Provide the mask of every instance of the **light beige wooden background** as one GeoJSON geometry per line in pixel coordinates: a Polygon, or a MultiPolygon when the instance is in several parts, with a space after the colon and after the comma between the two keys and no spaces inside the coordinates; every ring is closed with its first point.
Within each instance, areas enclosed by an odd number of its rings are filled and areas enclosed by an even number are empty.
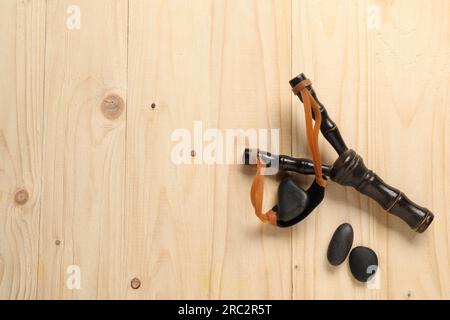
{"type": "MultiPolygon", "coordinates": [[[[450,2],[446,0],[300,0],[231,0],[227,1],[197,0],[0,0],[0,299],[158,298],[385,299],[450,298],[450,2]],[[253,172],[236,165],[174,165],[170,160],[172,130],[192,127],[195,120],[203,121],[203,128],[281,128],[281,152],[306,158],[302,106],[289,90],[288,79],[303,71],[313,80],[315,87],[350,146],[358,150],[372,169],[437,215],[428,232],[419,236],[397,219],[388,217],[375,203],[349,189],[332,184],[321,207],[303,223],[287,231],[260,224],[253,214],[248,195],[253,172]],[[355,231],[355,245],[367,245],[379,253],[381,282],[378,290],[371,290],[352,279],[347,262],[335,269],[326,263],[326,247],[334,229],[342,222],[351,222],[355,231]],[[81,268],[81,290],[69,290],[66,284],[70,264],[81,268]],[[81,8],[81,30],[69,30],[66,26],[70,4],[81,8]],[[123,97],[123,108],[100,108],[110,93],[123,97]],[[141,288],[133,289],[129,284],[134,277],[141,280],[141,288]]],[[[332,162],[336,156],[324,140],[321,144],[326,162],[332,162]]],[[[267,193],[275,193],[276,181],[271,179],[267,193]]]]}

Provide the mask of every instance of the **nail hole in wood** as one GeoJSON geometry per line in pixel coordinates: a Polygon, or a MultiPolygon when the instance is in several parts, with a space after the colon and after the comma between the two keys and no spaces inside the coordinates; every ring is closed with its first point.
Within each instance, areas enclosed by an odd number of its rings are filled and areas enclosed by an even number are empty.
{"type": "Polygon", "coordinates": [[[154,103],[152,103],[151,106],[152,109],[155,109],[156,108],[156,104],[154,103]]]}
{"type": "Polygon", "coordinates": [[[131,287],[136,290],[137,289],[141,286],[141,281],[137,278],[133,278],[131,281],[131,287]]]}
{"type": "Polygon", "coordinates": [[[56,241],[55,239],[55,245],[58,246],[62,243],[61,242],[58,238],[56,241]]]}
{"type": "Polygon", "coordinates": [[[22,189],[18,191],[17,191],[14,197],[14,200],[17,205],[23,205],[28,201],[29,197],[29,195],[27,191],[23,189],[22,189]]]}
{"type": "Polygon", "coordinates": [[[110,94],[103,99],[101,106],[101,110],[103,114],[106,118],[110,120],[114,120],[120,117],[120,116],[123,112],[125,104],[124,105],[124,100],[119,96],[115,94],[110,94]]]}

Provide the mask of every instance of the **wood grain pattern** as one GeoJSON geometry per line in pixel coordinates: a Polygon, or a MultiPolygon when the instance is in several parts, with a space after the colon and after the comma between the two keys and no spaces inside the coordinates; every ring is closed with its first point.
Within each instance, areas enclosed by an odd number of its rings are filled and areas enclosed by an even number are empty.
{"type": "Polygon", "coordinates": [[[373,151],[373,164],[381,174],[397,185],[419,203],[426,204],[437,215],[429,231],[422,235],[411,234],[398,220],[390,217],[387,222],[388,228],[385,243],[385,264],[389,263],[389,268],[385,268],[387,297],[398,299],[408,298],[425,299],[437,298],[450,299],[450,279],[448,271],[450,267],[449,216],[449,198],[444,196],[450,192],[448,161],[450,132],[449,125],[450,98],[448,91],[450,80],[450,4],[446,1],[418,1],[416,10],[412,10],[407,1],[400,1],[392,3],[378,2],[383,23],[379,32],[370,34],[373,48],[370,64],[373,69],[373,92],[372,103],[374,111],[370,120],[378,152],[373,151]]]}
{"type": "MultiPolygon", "coordinates": [[[[332,185],[327,191],[327,201],[316,214],[294,230],[294,262],[300,265],[294,275],[294,298],[394,299],[449,298],[448,271],[449,267],[448,224],[448,201],[444,195],[448,192],[448,173],[446,157],[449,150],[448,113],[450,101],[446,88],[450,79],[449,66],[449,16],[448,3],[444,1],[427,2],[423,1],[298,1],[293,7],[293,73],[303,70],[313,79],[317,91],[332,117],[338,124],[348,144],[362,155],[369,167],[420,204],[427,206],[437,215],[434,223],[424,235],[412,233],[405,224],[395,217],[390,217],[375,203],[351,190],[332,185]],[[347,266],[334,268],[327,265],[324,253],[334,229],[342,222],[351,222],[355,231],[355,245],[364,245],[372,248],[377,252],[380,262],[380,280],[378,289],[369,289],[355,281],[349,281],[350,275],[347,266]],[[380,25],[371,24],[372,14],[380,12],[380,25]]],[[[302,118],[296,114],[300,103],[294,98],[293,116],[299,123],[294,128],[293,148],[300,156],[305,154],[302,118]]],[[[331,163],[337,157],[324,141],[323,147],[327,148],[325,158],[331,163]]]]}
{"type": "MultiPolygon", "coordinates": [[[[129,298],[290,298],[290,231],[280,232],[259,225],[249,213],[248,191],[252,176],[243,174],[240,166],[176,165],[171,162],[170,155],[174,143],[170,140],[172,132],[181,127],[193,132],[194,121],[201,120],[204,130],[211,128],[278,128],[283,124],[289,127],[290,119],[289,110],[290,94],[285,82],[290,72],[290,2],[194,1],[189,3],[176,1],[132,1],[130,5],[129,70],[129,91],[127,155],[127,265],[128,279],[139,276],[143,285],[139,291],[129,291],[129,298]],[[148,107],[153,103],[157,106],[153,109],[148,107]]],[[[287,147],[290,139],[288,135],[283,138],[287,147]]],[[[200,150],[196,149],[197,157],[202,157],[200,150]]]]}
{"type": "MultiPolygon", "coordinates": [[[[0,245],[0,299],[165,299],[432,299],[450,299],[450,93],[450,3],[446,0],[248,0],[101,0],[1,0],[0,5],[0,245]],[[429,230],[421,235],[413,233],[403,222],[384,213],[377,204],[354,191],[331,183],[321,207],[298,226],[285,230],[262,225],[254,215],[248,196],[254,170],[237,165],[197,163],[208,140],[200,144],[191,139],[194,164],[176,165],[171,159],[174,130],[186,129],[194,140],[194,122],[201,121],[203,132],[214,127],[225,135],[227,129],[280,129],[281,153],[310,158],[305,137],[303,106],[291,92],[287,81],[305,71],[349,146],[360,153],[369,167],[420,205],[426,206],[437,215],[429,230]],[[333,231],[343,222],[351,222],[355,231],[355,245],[365,245],[376,250],[380,263],[380,286],[373,290],[353,280],[346,262],[338,268],[327,265],[326,250],[333,231]],[[79,6],[81,15],[80,29],[67,29],[68,7],[79,6]],[[72,265],[81,267],[81,289],[70,289],[68,269],[72,265]]],[[[268,209],[275,201],[277,178],[266,178],[265,205],[268,209]]],[[[323,138],[320,143],[324,162],[332,163],[337,156],[323,138]]],[[[306,187],[312,178],[299,177],[299,182],[306,187]]]]}
{"type": "Polygon", "coordinates": [[[20,1],[6,0],[0,2],[0,99],[1,103],[0,110],[0,299],[36,299],[41,183],[43,92],[45,28],[45,3],[40,1],[20,1]]]}
{"type": "MultiPolygon", "coordinates": [[[[372,163],[368,155],[370,133],[367,129],[370,107],[367,100],[368,92],[368,68],[365,60],[369,50],[365,46],[367,36],[365,15],[367,6],[364,2],[346,1],[298,1],[293,8],[293,74],[302,71],[310,77],[321,100],[325,105],[331,117],[338,125],[347,144],[359,152],[370,167],[372,163]]],[[[377,290],[369,291],[352,279],[347,263],[337,268],[330,266],[326,259],[327,246],[335,229],[343,222],[351,223],[355,232],[355,244],[370,246],[381,256],[379,248],[374,246],[373,239],[374,216],[369,212],[370,204],[366,197],[360,195],[353,190],[332,184],[327,189],[326,199],[314,214],[309,217],[304,223],[294,228],[294,262],[298,267],[294,272],[294,299],[335,298],[369,298],[379,293],[377,290]]],[[[296,156],[309,156],[305,135],[303,108],[297,98],[293,96],[293,149],[296,156]]],[[[323,138],[320,142],[324,163],[333,163],[337,157],[335,152],[323,138]]]]}
{"type": "Polygon", "coordinates": [[[125,128],[126,110],[112,103],[109,95],[114,94],[120,96],[126,104],[127,74],[127,1],[121,0],[93,1],[77,1],[82,13],[81,30],[70,30],[66,27],[67,9],[73,1],[47,1],[47,20],[44,145],[40,262],[39,269],[39,298],[119,298],[125,287],[120,280],[123,272],[123,242],[125,155],[125,128]],[[70,265],[79,265],[81,273],[81,290],[71,290],[65,285],[69,275],[65,272],[70,265]],[[102,109],[103,103],[110,106],[102,109]]]}

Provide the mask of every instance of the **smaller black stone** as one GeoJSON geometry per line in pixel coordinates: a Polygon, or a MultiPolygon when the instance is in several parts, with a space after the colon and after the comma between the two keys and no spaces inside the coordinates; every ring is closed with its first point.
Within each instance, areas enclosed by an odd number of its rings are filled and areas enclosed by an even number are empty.
{"type": "Polygon", "coordinates": [[[343,223],[336,229],[330,241],[327,252],[327,258],[330,264],[336,266],[341,264],[346,258],[351,249],[353,243],[354,235],[353,229],[351,225],[347,223],[343,223]]]}
{"type": "Polygon", "coordinates": [[[376,253],[371,249],[363,246],[359,246],[354,248],[351,252],[349,258],[350,269],[353,275],[358,281],[362,282],[366,282],[377,272],[378,268],[378,259],[376,253]]]}

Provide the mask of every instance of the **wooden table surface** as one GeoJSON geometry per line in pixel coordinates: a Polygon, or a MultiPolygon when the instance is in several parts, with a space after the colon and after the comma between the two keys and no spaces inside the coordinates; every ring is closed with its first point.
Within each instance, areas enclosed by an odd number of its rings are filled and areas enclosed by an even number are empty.
{"type": "MultiPolygon", "coordinates": [[[[219,0],[176,1],[172,0],[1,0],[0,5],[0,253],[0,299],[190,298],[215,299],[413,299],[450,298],[450,2],[446,0],[327,0],[219,0]],[[288,80],[302,71],[307,74],[350,147],[358,151],[373,170],[416,202],[435,212],[435,221],[424,234],[416,234],[397,218],[387,216],[376,203],[351,189],[331,184],[322,205],[307,220],[289,230],[263,226],[255,217],[248,197],[253,172],[238,165],[176,165],[170,160],[172,131],[182,127],[192,131],[194,121],[202,121],[203,128],[280,129],[281,153],[308,158],[302,104],[291,93],[288,80]],[[326,260],[326,247],[336,226],[349,221],[355,230],[355,245],[369,246],[377,252],[380,264],[378,285],[372,288],[358,283],[351,276],[347,261],[339,267],[330,267],[326,260]]],[[[332,163],[337,156],[323,138],[320,143],[325,162],[332,163]]],[[[276,178],[267,178],[265,207],[270,205],[268,196],[276,193],[276,178]]]]}

